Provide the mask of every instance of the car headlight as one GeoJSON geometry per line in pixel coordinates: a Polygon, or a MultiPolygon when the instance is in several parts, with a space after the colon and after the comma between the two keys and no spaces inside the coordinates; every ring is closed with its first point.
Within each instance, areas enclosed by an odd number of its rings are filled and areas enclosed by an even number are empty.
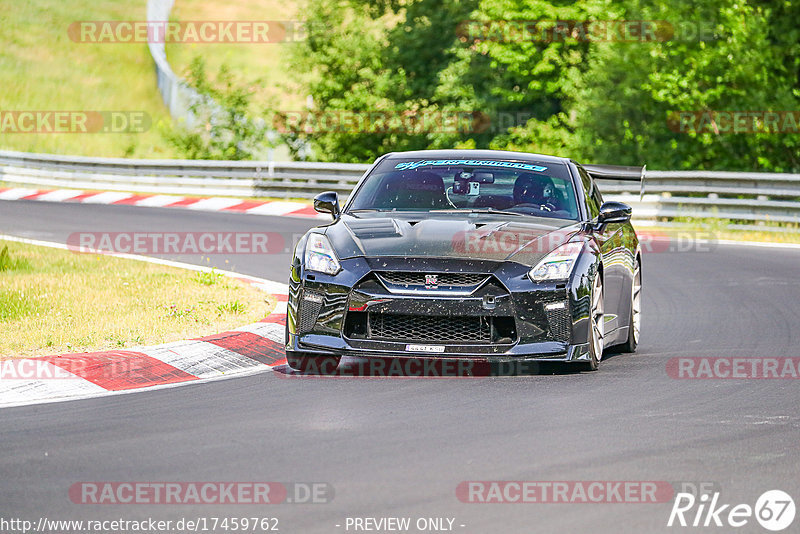
{"type": "Polygon", "coordinates": [[[535,282],[546,281],[565,280],[569,278],[571,274],[576,261],[583,248],[583,243],[579,242],[570,242],[562,245],[551,252],[534,267],[530,270],[528,274],[531,280],[535,282]]]}
{"type": "Polygon", "coordinates": [[[305,268],[310,271],[314,271],[331,275],[338,273],[341,268],[337,257],[334,250],[326,236],[316,233],[311,233],[307,239],[305,251],[305,268]]]}

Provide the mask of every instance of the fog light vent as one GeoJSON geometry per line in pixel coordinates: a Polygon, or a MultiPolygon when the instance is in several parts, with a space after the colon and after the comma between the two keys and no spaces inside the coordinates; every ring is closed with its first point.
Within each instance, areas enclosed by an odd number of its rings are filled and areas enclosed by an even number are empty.
{"type": "Polygon", "coordinates": [[[303,297],[300,302],[299,319],[297,325],[297,333],[300,334],[308,332],[312,330],[317,320],[323,301],[323,296],[317,293],[311,292],[304,292],[303,297]]]}
{"type": "Polygon", "coordinates": [[[568,307],[566,301],[559,301],[546,304],[544,306],[548,321],[551,336],[554,341],[569,342],[571,335],[571,319],[568,307]]]}

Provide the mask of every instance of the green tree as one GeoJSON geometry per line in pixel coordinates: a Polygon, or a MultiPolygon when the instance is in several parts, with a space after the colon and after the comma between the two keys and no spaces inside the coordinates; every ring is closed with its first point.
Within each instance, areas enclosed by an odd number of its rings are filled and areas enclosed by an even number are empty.
{"type": "Polygon", "coordinates": [[[800,135],[770,132],[718,133],[707,131],[675,131],[676,111],[797,111],[800,97],[800,4],[787,0],[625,0],[613,3],[606,0],[563,1],[559,0],[384,0],[376,3],[363,0],[319,0],[309,4],[312,36],[298,47],[293,59],[296,70],[307,73],[306,87],[314,99],[316,111],[384,111],[398,113],[475,112],[478,126],[468,131],[386,131],[366,132],[330,131],[294,132],[289,139],[310,141],[319,160],[368,161],[387,151],[427,148],[482,147],[560,154],[598,163],[647,164],[652,168],[723,169],[790,171],[800,170],[800,135]],[[668,21],[675,33],[660,32],[658,41],[608,42],[589,41],[574,33],[526,35],[510,31],[510,21],[538,21],[541,29],[554,20],[598,21],[613,20],[668,21]],[[464,21],[477,21],[465,31],[464,21]],[[506,27],[490,21],[507,21],[506,27]]]}
{"type": "Polygon", "coordinates": [[[736,0],[681,0],[647,5],[631,2],[626,13],[628,19],[669,20],[679,31],[670,40],[654,43],[600,43],[593,47],[588,71],[575,79],[571,97],[574,120],[570,126],[577,140],[576,151],[586,158],[599,162],[630,164],[646,162],[651,168],[669,169],[798,170],[798,136],[781,133],[715,133],[707,131],[675,131],[674,115],[675,111],[743,110],[747,111],[797,110],[800,95],[798,81],[798,30],[788,25],[793,8],[795,21],[800,13],[787,2],[744,3],[736,0]],[[690,28],[705,28],[706,41],[690,28]]]}
{"type": "Polygon", "coordinates": [[[273,145],[269,140],[269,128],[264,119],[252,118],[251,100],[253,92],[251,86],[236,78],[227,66],[223,65],[214,80],[207,75],[205,63],[201,57],[195,57],[191,64],[188,82],[201,97],[190,104],[190,110],[194,116],[194,125],[183,124],[164,130],[165,138],[187,159],[233,160],[244,160],[265,157],[266,151],[273,145]]]}

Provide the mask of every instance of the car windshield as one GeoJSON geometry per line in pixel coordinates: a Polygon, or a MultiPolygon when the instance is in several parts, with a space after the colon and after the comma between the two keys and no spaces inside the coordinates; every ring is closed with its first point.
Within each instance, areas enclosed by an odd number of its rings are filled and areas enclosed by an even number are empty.
{"type": "Polygon", "coordinates": [[[348,207],[348,214],[369,211],[413,211],[436,212],[440,211],[501,212],[516,215],[527,215],[578,220],[578,211],[574,187],[566,164],[558,162],[537,162],[502,160],[435,160],[398,158],[383,160],[355,193],[348,207]]]}

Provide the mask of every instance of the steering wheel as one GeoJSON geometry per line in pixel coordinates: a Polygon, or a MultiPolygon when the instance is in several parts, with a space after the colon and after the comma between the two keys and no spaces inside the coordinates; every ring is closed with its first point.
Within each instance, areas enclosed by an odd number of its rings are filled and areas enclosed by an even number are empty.
{"type": "Polygon", "coordinates": [[[532,203],[526,203],[516,204],[513,208],[522,207],[532,207],[537,209],[541,211],[552,212],[557,210],[556,206],[551,203],[547,202],[542,204],[532,203]]]}

